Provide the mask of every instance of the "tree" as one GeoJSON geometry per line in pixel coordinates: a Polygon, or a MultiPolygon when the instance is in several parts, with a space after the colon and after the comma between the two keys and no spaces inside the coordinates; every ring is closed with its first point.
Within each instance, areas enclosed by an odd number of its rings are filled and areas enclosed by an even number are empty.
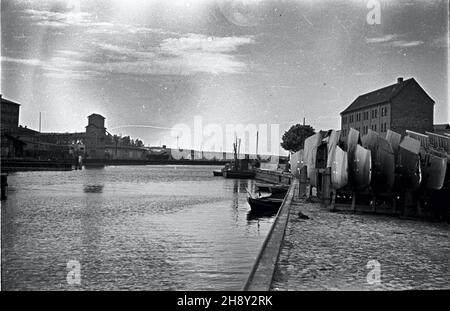
{"type": "Polygon", "coordinates": [[[298,124],[291,126],[291,128],[283,134],[282,138],[281,147],[286,150],[294,153],[298,151],[304,147],[304,142],[306,138],[315,134],[315,130],[309,125],[303,125],[298,124]]]}

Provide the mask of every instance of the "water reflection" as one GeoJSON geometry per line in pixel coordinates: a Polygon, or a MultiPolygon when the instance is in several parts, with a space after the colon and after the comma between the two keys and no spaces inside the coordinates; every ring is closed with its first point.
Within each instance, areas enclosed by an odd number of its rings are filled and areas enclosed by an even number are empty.
{"type": "Polygon", "coordinates": [[[84,193],[102,193],[103,191],[104,185],[84,185],[83,190],[84,193]]]}
{"type": "Polygon", "coordinates": [[[269,219],[275,216],[278,212],[277,208],[273,210],[267,211],[260,211],[250,210],[247,214],[247,221],[250,222],[258,221],[264,219],[269,219]]]}

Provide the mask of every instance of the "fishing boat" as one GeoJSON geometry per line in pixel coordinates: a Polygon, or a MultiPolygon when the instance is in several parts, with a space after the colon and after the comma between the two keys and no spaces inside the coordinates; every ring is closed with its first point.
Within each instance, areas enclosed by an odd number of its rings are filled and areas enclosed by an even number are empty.
{"type": "Polygon", "coordinates": [[[383,193],[390,192],[394,186],[395,176],[395,155],[390,143],[376,132],[369,129],[368,133],[363,138],[363,147],[370,150],[372,164],[371,173],[372,177],[370,182],[372,189],[375,193],[383,193]]]}
{"type": "Polygon", "coordinates": [[[340,189],[346,186],[348,182],[348,166],[347,153],[338,146],[336,146],[331,164],[331,184],[334,189],[340,189]]]}
{"type": "Polygon", "coordinates": [[[254,211],[271,211],[279,209],[283,201],[283,199],[279,198],[274,198],[270,196],[268,197],[263,197],[257,198],[249,196],[248,197],[248,202],[253,212],[254,211]]]}
{"type": "Polygon", "coordinates": [[[248,159],[239,159],[240,147],[241,139],[238,140],[236,136],[236,141],[233,145],[234,155],[234,161],[232,162],[230,167],[226,167],[223,171],[223,177],[227,178],[240,179],[251,179],[255,177],[255,170],[249,168],[250,164],[248,159]]]}

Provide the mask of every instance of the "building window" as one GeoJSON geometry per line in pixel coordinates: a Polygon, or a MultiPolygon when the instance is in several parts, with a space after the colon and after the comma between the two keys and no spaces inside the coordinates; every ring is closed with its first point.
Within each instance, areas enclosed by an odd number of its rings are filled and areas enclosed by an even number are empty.
{"type": "Polygon", "coordinates": [[[356,119],[357,123],[359,121],[361,121],[361,113],[359,113],[356,115],[356,119]]]}
{"type": "Polygon", "coordinates": [[[372,119],[375,118],[377,118],[377,110],[376,109],[371,111],[371,115],[372,119]]]}
{"type": "Polygon", "coordinates": [[[343,124],[346,124],[347,122],[347,118],[345,115],[343,118],[343,124]]]}
{"type": "Polygon", "coordinates": [[[382,107],[381,110],[381,115],[382,117],[387,115],[387,107],[382,107]]]}
{"type": "Polygon", "coordinates": [[[349,118],[349,123],[353,123],[353,115],[350,115],[349,118]]]}

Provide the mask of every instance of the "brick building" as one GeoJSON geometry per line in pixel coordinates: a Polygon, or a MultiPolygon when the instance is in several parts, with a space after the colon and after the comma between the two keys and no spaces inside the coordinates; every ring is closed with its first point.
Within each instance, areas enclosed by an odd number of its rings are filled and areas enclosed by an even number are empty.
{"type": "Polygon", "coordinates": [[[370,129],[384,136],[389,129],[404,135],[406,130],[410,130],[421,133],[426,131],[433,132],[433,121],[434,101],[417,82],[414,78],[403,80],[403,78],[398,78],[397,83],[388,86],[359,96],[345,110],[341,112],[341,136],[344,140],[347,136],[350,128],[357,129],[363,137],[370,129]]]}

